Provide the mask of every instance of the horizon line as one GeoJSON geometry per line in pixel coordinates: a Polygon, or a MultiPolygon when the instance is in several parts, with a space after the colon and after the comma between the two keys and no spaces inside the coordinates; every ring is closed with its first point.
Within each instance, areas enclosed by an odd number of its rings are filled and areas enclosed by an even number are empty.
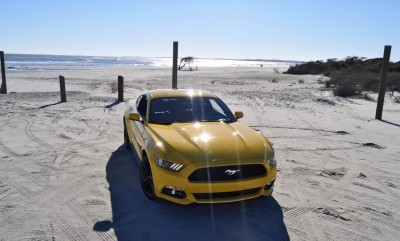
{"type": "MultiPolygon", "coordinates": [[[[5,55],[9,54],[16,55],[34,55],[65,56],[71,56],[92,57],[129,57],[150,58],[174,58],[171,56],[172,57],[164,56],[137,56],[131,55],[133,56],[125,55],[89,55],[81,54],[83,55],[77,54],[58,54],[36,53],[12,53],[14,52],[7,53],[4,51],[5,55]]],[[[201,59],[222,60],[230,60],[253,61],[268,62],[266,61],[281,62],[306,62],[308,61],[302,60],[290,60],[273,58],[269,59],[257,58],[234,58],[212,57],[199,57],[191,56],[197,59],[201,59]]],[[[183,58],[181,57],[177,56],[179,57],[177,58],[183,58]]]]}

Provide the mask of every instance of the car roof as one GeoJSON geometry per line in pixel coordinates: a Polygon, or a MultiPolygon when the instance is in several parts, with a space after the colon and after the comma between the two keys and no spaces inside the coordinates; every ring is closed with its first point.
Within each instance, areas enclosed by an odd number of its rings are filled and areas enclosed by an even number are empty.
{"type": "Polygon", "coordinates": [[[157,89],[159,90],[154,90],[148,91],[148,92],[150,99],[158,98],[171,97],[211,97],[218,98],[218,97],[210,92],[196,89],[157,89]]]}

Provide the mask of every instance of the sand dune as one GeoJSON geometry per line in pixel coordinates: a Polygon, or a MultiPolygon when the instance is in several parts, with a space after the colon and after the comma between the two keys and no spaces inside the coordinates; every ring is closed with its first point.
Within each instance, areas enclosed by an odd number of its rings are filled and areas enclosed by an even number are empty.
{"type": "Polygon", "coordinates": [[[205,240],[345,240],[397,240],[400,234],[400,179],[398,173],[400,169],[400,105],[388,102],[384,108],[383,121],[374,120],[376,104],[362,99],[334,97],[317,82],[322,76],[293,76],[276,73],[270,68],[203,68],[197,71],[178,72],[180,88],[196,88],[212,91],[219,95],[233,111],[242,110],[245,116],[241,121],[261,131],[273,142],[278,162],[278,177],[273,197],[229,204],[181,206],[164,201],[153,203],[146,200],[140,189],[137,162],[130,151],[123,147],[122,114],[126,104],[116,102],[115,86],[118,74],[125,76],[125,98],[135,98],[145,90],[171,87],[171,68],[93,67],[74,67],[56,68],[48,67],[46,71],[9,72],[7,87],[12,93],[0,96],[0,240],[205,240]],[[66,77],[68,103],[59,103],[58,74],[66,77]],[[297,83],[301,78],[305,84],[297,83]]]}

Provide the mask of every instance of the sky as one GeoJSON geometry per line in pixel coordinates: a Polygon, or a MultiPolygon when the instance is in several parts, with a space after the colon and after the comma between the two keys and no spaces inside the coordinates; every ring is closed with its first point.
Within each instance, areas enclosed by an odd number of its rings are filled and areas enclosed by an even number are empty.
{"type": "Polygon", "coordinates": [[[384,45],[392,45],[391,61],[400,61],[400,0],[337,0],[333,1],[315,0],[296,1],[292,0],[189,0],[182,1],[174,0],[85,0],[1,0],[0,49],[7,53],[118,56],[165,57],[172,56],[172,41],[179,41],[179,56],[193,56],[203,58],[226,58],[299,60],[304,61],[353,56],[372,58],[383,56],[384,45]]]}

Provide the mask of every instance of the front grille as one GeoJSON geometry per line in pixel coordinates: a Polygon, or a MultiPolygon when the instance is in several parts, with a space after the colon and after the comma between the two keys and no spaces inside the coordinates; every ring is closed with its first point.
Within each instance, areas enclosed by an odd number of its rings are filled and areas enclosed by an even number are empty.
{"type": "Polygon", "coordinates": [[[248,165],[242,165],[222,166],[216,167],[202,168],[198,169],[191,174],[188,178],[190,182],[204,182],[227,181],[234,181],[258,177],[265,176],[267,172],[265,168],[262,164],[250,164],[248,165]]]}
{"type": "Polygon", "coordinates": [[[194,197],[199,200],[207,200],[218,199],[231,198],[255,194],[258,192],[259,192],[260,188],[254,188],[252,189],[243,190],[239,191],[228,192],[208,193],[193,193],[194,197]]]}

